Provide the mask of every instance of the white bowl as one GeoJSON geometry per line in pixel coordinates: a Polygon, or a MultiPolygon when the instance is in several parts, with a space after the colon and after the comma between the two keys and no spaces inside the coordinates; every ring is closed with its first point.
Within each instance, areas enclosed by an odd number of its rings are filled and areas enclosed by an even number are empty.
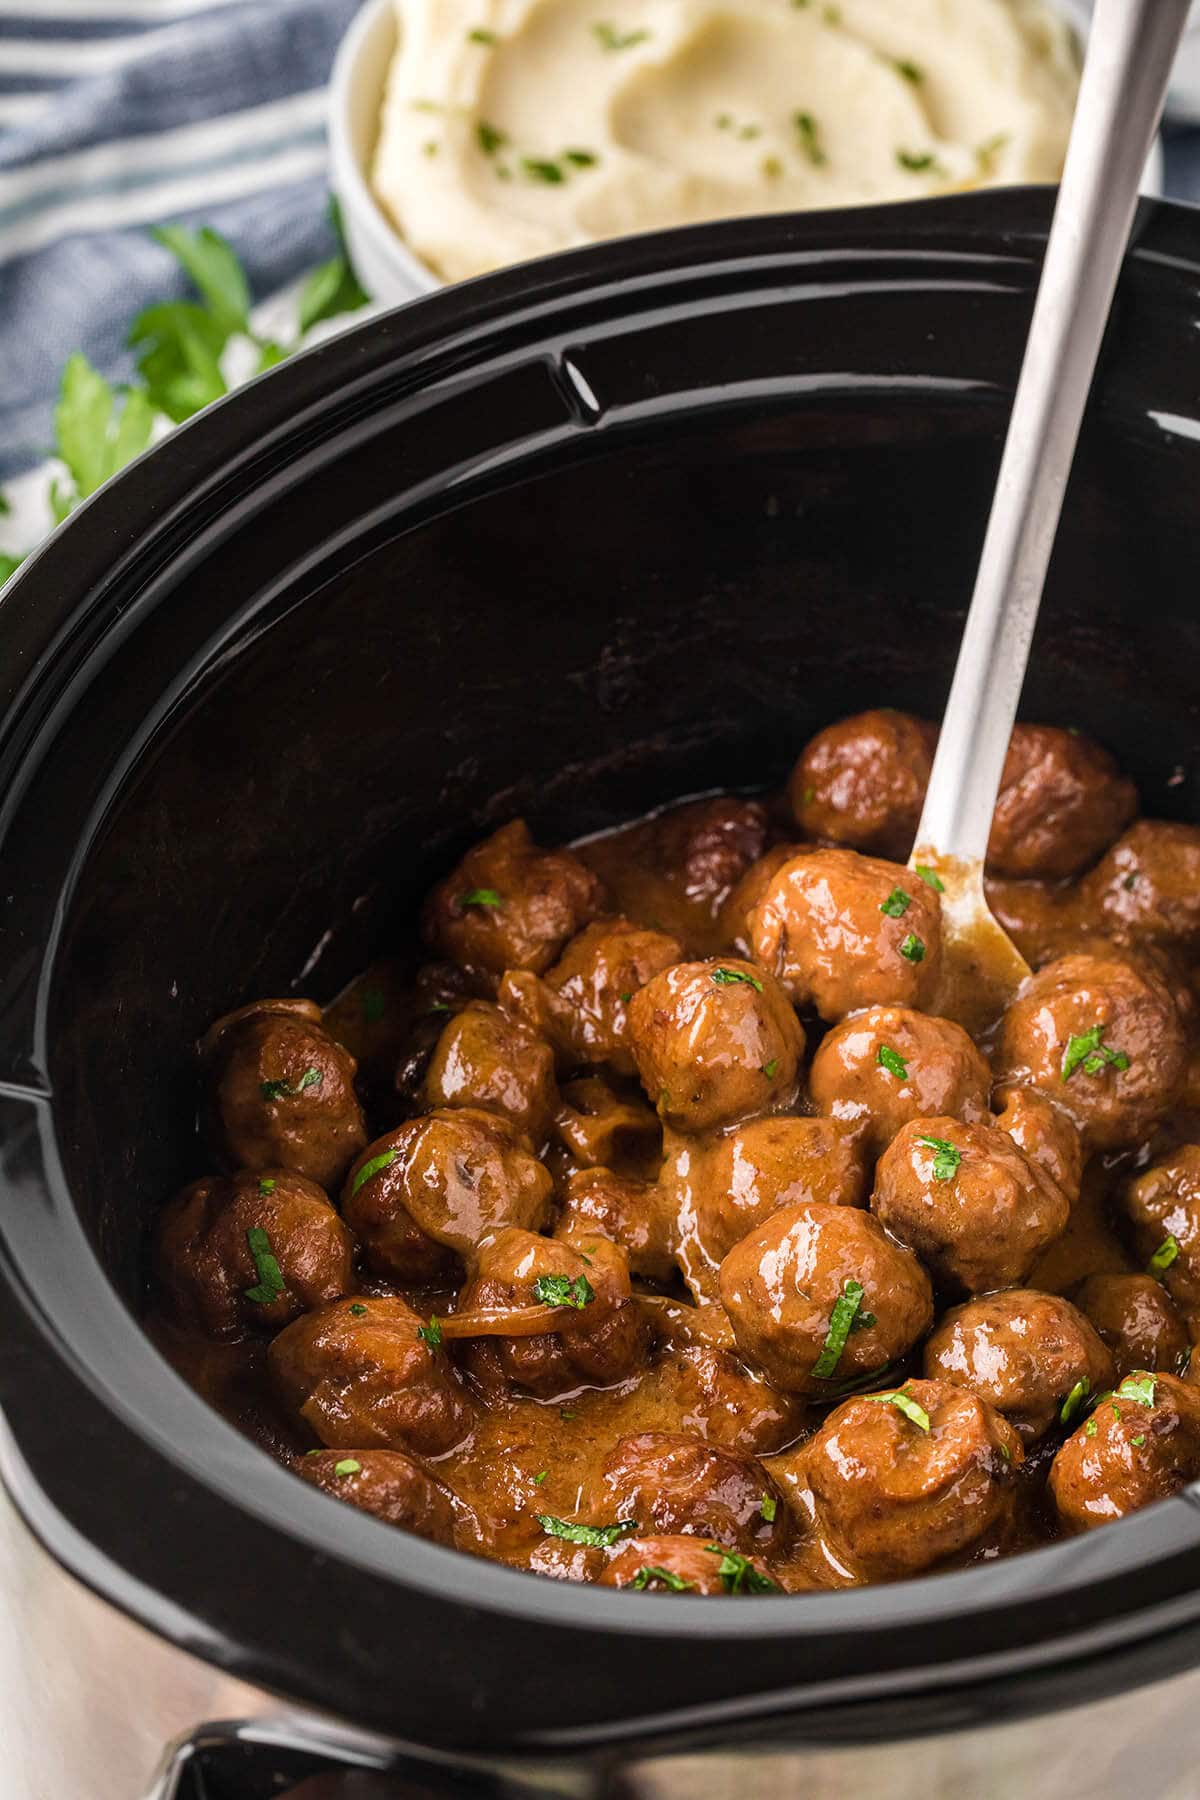
{"type": "MultiPolygon", "coordinates": [[[[379,304],[395,305],[446,285],[409,248],[374,196],[369,176],[378,133],[389,69],[396,45],[396,27],[393,0],[366,0],[341,44],[331,75],[329,134],[332,187],[341,205],[343,225],[351,257],[364,287],[379,304]]],[[[1162,194],[1164,166],[1161,140],[1155,139],[1143,176],[1142,192],[1153,195],[1162,194]]],[[[1085,39],[1091,17],[1085,0],[1054,0],[1085,39]]]]}

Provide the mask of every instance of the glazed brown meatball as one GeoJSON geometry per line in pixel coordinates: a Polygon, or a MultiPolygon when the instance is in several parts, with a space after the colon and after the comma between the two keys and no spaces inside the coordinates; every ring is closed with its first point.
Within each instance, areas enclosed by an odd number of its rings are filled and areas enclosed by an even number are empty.
{"type": "Polygon", "coordinates": [[[369,1262],[380,1274],[413,1281],[436,1279],[454,1265],[447,1252],[471,1265],[480,1241],[510,1225],[536,1229],[546,1221],[553,1181],[543,1164],[531,1155],[522,1135],[511,1122],[490,1113],[464,1108],[438,1111],[407,1123],[371,1144],[349,1172],[342,1197],[342,1214],[364,1244],[369,1262]]]}
{"type": "Polygon", "coordinates": [[[959,1386],[943,1381],[913,1380],[904,1384],[901,1395],[920,1409],[929,1427],[907,1415],[888,1394],[849,1399],[830,1414],[818,1433],[788,1459],[798,1479],[797,1489],[782,1489],[803,1519],[807,1514],[846,1570],[864,1580],[895,1580],[1003,1543],[1011,1519],[1023,1449],[1018,1434],[985,1400],[959,1386]]]}
{"type": "Polygon", "coordinates": [[[1077,887],[1037,881],[1010,881],[988,875],[984,884],[986,900],[993,915],[1012,939],[1033,970],[1070,951],[1087,947],[1080,942],[1081,930],[1077,887]]]}
{"type": "Polygon", "coordinates": [[[1062,1523],[1073,1530],[1089,1529],[1123,1517],[1158,1499],[1169,1497],[1200,1476],[1200,1390],[1169,1374],[1136,1371],[1125,1377],[1114,1393],[1104,1399],[1059,1450],[1051,1467],[1048,1488],[1062,1523]]]}
{"type": "Polygon", "coordinates": [[[234,1337],[248,1328],[278,1329],[304,1311],[342,1296],[353,1288],[353,1237],[319,1186],[287,1169],[277,1168],[225,1177],[207,1177],[191,1184],[164,1207],[157,1222],[154,1257],[157,1283],[167,1311],[178,1322],[215,1338],[234,1337]]]}
{"type": "Polygon", "coordinates": [[[1038,1089],[1016,1085],[996,1091],[995,1098],[1001,1108],[995,1122],[1030,1158],[1041,1166],[1060,1186],[1073,1206],[1079,1196],[1083,1164],[1083,1152],[1079,1131],[1057,1104],[1038,1089]]]}
{"type": "Polygon", "coordinates": [[[767,971],[737,959],[679,964],[658,975],[635,995],[629,1009],[631,1045],[641,1083],[664,1123],[676,1130],[696,1132],[715,1128],[786,1102],[794,1093],[804,1042],[803,1032],[784,993],[767,971]]]}
{"type": "Polygon", "coordinates": [[[1166,985],[1149,967],[1116,957],[1080,954],[1066,956],[1036,972],[1003,1016],[996,1058],[998,1076],[1042,1089],[1073,1119],[1087,1148],[1108,1151],[1138,1142],[1169,1110],[1185,1069],[1186,1046],[1175,1003],[1166,985]]]}
{"type": "Polygon", "coordinates": [[[1116,1377],[1112,1357],[1087,1319],[1064,1298],[1029,1289],[1013,1289],[970,1301],[945,1313],[924,1349],[924,1372],[927,1378],[963,1386],[988,1401],[1028,1443],[1040,1438],[1066,1415],[1064,1423],[1081,1413],[1087,1399],[1111,1387],[1116,1377]]]}
{"type": "Polygon", "coordinates": [[[423,1083],[422,1098],[427,1108],[469,1107],[495,1113],[509,1119],[533,1146],[543,1144],[559,1104],[554,1053],[549,1043],[493,1003],[474,1000],[447,1022],[437,1043],[423,1083]]]}
{"type": "Polygon", "coordinates": [[[460,1444],[471,1432],[475,1418],[467,1394],[443,1349],[434,1348],[419,1335],[424,1321],[402,1299],[365,1296],[358,1300],[344,1299],[298,1318],[275,1337],[268,1350],[268,1366],[281,1398],[327,1447],[350,1450],[378,1446],[424,1457],[439,1457],[460,1444]]]}
{"type": "Polygon", "coordinates": [[[941,956],[941,915],[937,893],[900,865],[842,850],[816,850],[801,853],[779,868],[749,920],[750,937],[756,960],[775,974],[796,1006],[813,1006],[823,1019],[833,1023],[860,1007],[879,1004],[925,1009],[936,990],[941,956]]]}
{"type": "Polygon", "coordinates": [[[453,873],[432,890],[422,918],[426,942],[459,965],[496,978],[509,969],[528,969],[540,974],[551,966],[572,936],[603,910],[604,894],[598,878],[570,850],[543,850],[534,843],[524,820],[514,820],[468,852],[453,873]]]}
{"type": "Polygon", "coordinates": [[[748,1553],[783,1540],[788,1510],[778,1502],[774,1487],[757,1460],[730,1452],[684,1433],[652,1431],[619,1439],[604,1464],[603,1497],[596,1504],[606,1520],[635,1519],[642,1534],[688,1534],[729,1545],[748,1553]],[[764,1496],[776,1518],[773,1524],[763,1516],[764,1496]]]}
{"type": "Polygon", "coordinates": [[[569,1177],[565,1186],[563,1209],[555,1228],[555,1236],[570,1243],[597,1234],[623,1247],[632,1274],[658,1281],[669,1281],[674,1271],[672,1220],[657,1184],[622,1176],[609,1169],[601,1167],[577,1171],[569,1177]]]}
{"type": "Polygon", "coordinates": [[[1190,950],[1200,945],[1200,827],[1192,824],[1142,819],[1130,826],[1080,885],[1081,906],[1105,930],[1121,938],[1190,950]]]}
{"type": "Polygon", "coordinates": [[[332,1497],[355,1506],[392,1525],[399,1526],[438,1544],[451,1545],[454,1541],[454,1511],[447,1491],[407,1456],[393,1450],[363,1449],[351,1456],[339,1449],[311,1452],[296,1464],[297,1474],[332,1497]]]}
{"type": "Polygon", "coordinates": [[[656,1163],[663,1136],[657,1114],[648,1107],[639,1089],[636,1095],[616,1090],[600,1077],[589,1076],[567,1083],[562,1089],[562,1101],[554,1123],[555,1135],[575,1164],[585,1167],[656,1163]]]}
{"type": "Polygon", "coordinates": [[[804,834],[897,859],[907,858],[915,836],[939,734],[934,724],[892,709],[878,709],[854,716],[824,729],[808,743],[790,777],[788,792],[793,814],[804,834]]]}
{"type": "Polygon", "coordinates": [[[565,1394],[583,1384],[606,1386],[624,1379],[644,1363],[648,1347],[648,1332],[642,1313],[631,1297],[628,1262],[620,1247],[598,1236],[583,1237],[570,1244],[514,1228],[499,1233],[480,1253],[476,1274],[460,1293],[455,1314],[503,1313],[560,1303],[547,1294],[570,1293],[554,1318],[553,1327],[527,1336],[506,1333],[498,1320],[493,1334],[472,1338],[465,1358],[476,1380],[493,1388],[510,1383],[545,1397],[565,1394]]]}
{"type": "Polygon", "coordinates": [[[767,839],[767,812],[761,801],[722,795],[671,808],[656,821],[653,844],[655,868],[680,885],[689,902],[717,907],[752,864],[762,855],[767,839]]]}
{"type": "Polygon", "coordinates": [[[1138,1256],[1145,1265],[1160,1252],[1161,1279],[1177,1304],[1186,1309],[1200,1308],[1200,1145],[1186,1144],[1127,1182],[1123,1194],[1124,1207],[1131,1224],[1138,1256]]]}
{"type": "Polygon", "coordinates": [[[1120,773],[1112,756],[1088,738],[1061,728],[1020,724],[1014,728],[1005,762],[988,844],[988,871],[1009,878],[1062,878],[1076,875],[1105,851],[1138,808],[1136,790],[1120,773]]]}
{"type": "Polygon", "coordinates": [[[681,1595],[763,1594],[772,1591],[776,1585],[760,1565],[739,1555],[730,1556],[721,1545],[710,1545],[693,1535],[667,1535],[630,1538],[599,1577],[599,1585],[681,1595]]]}
{"type": "Polygon", "coordinates": [[[809,1078],[810,1096],[824,1114],[861,1127],[869,1155],[876,1158],[909,1120],[948,1114],[972,1123],[986,1121],[992,1074],[967,1033],[957,1023],[901,1007],[873,1006],[846,1019],[827,1034],[814,1057],[809,1078]]]}
{"type": "Polygon", "coordinates": [[[753,863],[731,891],[720,911],[720,922],[722,933],[727,942],[744,954],[750,951],[750,919],[779,870],[801,852],[802,845],[781,843],[772,847],[753,863]]]}
{"type": "Polygon", "coordinates": [[[1062,1233],[1069,1219],[1069,1202],[1060,1187],[1002,1131],[991,1125],[971,1125],[946,1116],[911,1122],[902,1129],[879,1161],[870,1209],[890,1234],[918,1255],[940,1286],[972,1294],[1017,1285],[1025,1279],[1040,1253],[1062,1233]]]}
{"type": "Polygon", "coordinates": [[[932,1291],[924,1269],[906,1249],[890,1241],[874,1218],[854,1208],[803,1204],[779,1211],[732,1249],[720,1267],[720,1294],[742,1355],[781,1390],[816,1395],[834,1393],[847,1383],[869,1378],[903,1355],[928,1331],[933,1319],[932,1291]],[[846,1319],[840,1328],[835,1310],[846,1319]]]}
{"type": "Polygon", "coordinates": [[[1076,1306],[1085,1314],[1111,1353],[1118,1378],[1147,1367],[1173,1373],[1181,1369],[1189,1349],[1188,1334],[1179,1315],[1160,1282],[1148,1275],[1098,1273],[1087,1278],[1073,1296],[1076,1306]]]}
{"type": "Polygon", "coordinates": [[[578,934],[544,979],[524,972],[506,974],[500,990],[501,1003],[553,1039],[567,1065],[607,1065],[619,1074],[631,1075],[636,1071],[629,1045],[629,1006],[633,995],[656,975],[683,959],[683,946],[676,937],[617,918],[597,921],[578,934]]]}
{"type": "Polygon", "coordinates": [[[354,1089],[355,1059],[322,1028],[320,1009],[309,1001],[267,1000],[248,1006],[217,1020],[201,1043],[206,1135],[223,1170],[288,1168],[327,1189],[335,1187],[366,1141],[365,1122],[354,1089]]]}
{"type": "Polygon", "coordinates": [[[719,1305],[692,1306],[666,1301],[654,1304],[655,1331],[658,1338],[653,1379],[664,1404],[664,1416],[673,1419],[681,1429],[733,1451],[751,1455],[771,1454],[794,1440],[805,1421],[804,1402],[797,1396],[780,1392],[747,1367],[739,1355],[727,1315],[719,1305]]]}

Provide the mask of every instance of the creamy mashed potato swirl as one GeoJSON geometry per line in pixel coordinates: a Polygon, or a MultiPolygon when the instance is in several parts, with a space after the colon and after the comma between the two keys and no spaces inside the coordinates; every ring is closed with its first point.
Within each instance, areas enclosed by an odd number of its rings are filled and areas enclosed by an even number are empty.
{"type": "Polygon", "coordinates": [[[398,39],[373,172],[375,190],[410,247],[441,277],[458,280],[515,261],[618,235],[730,216],[916,198],[982,185],[1056,180],[1061,171],[1078,82],[1077,57],[1068,27],[1039,0],[635,0],[396,0],[398,39]]]}

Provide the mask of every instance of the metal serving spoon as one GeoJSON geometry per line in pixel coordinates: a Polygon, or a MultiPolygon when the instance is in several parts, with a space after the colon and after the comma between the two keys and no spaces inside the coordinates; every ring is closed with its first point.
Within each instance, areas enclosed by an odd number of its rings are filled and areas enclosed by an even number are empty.
{"type": "Polygon", "coordinates": [[[1083,414],[1136,206],[1140,176],[1161,116],[1171,69],[1189,10],[1188,0],[1099,0],[1087,50],[1076,114],[975,587],[910,865],[932,871],[943,884],[944,983],[938,1009],[977,1033],[995,1021],[1030,970],[987,906],[983,884],[984,858],[1009,738],[1014,723],[1046,575],[1083,414]]]}

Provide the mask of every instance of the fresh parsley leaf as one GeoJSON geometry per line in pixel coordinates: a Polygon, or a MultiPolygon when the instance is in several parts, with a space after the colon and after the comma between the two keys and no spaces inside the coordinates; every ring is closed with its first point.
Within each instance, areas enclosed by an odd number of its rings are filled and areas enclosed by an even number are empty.
{"type": "Polygon", "coordinates": [[[1130,1440],[1134,1447],[1140,1447],[1144,1446],[1146,1439],[1145,1434],[1139,1434],[1130,1440]]]}
{"type": "Polygon", "coordinates": [[[335,1464],[333,1472],[335,1476],[342,1477],[350,1476],[361,1472],[362,1466],[360,1462],[353,1458],[344,1458],[335,1464]]]}
{"type": "Polygon", "coordinates": [[[559,1416],[562,1421],[569,1422],[576,1420],[579,1416],[578,1412],[572,1409],[566,1408],[559,1408],[559,1416]]]}
{"type": "Polygon", "coordinates": [[[917,964],[924,960],[926,953],[926,947],[922,939],[910,932],[900,945],[900,952],[901,956],[912,963],[917,964]]]}
{"type": "Polygon", "coordinates": [[[297,1097],[311,1087],[318,1086],[323,1082],[323,1073],[315,1067],[310,1067],[304,1071],[294,1087],[288,1079],[272,1079],[260,1083],[260,1091],[264,1100],[272,1102],[285,1097],[297,1097]]]}
{"type": "Polygon", "coordinates": [[[258,1185],[258,1190],[261,1195],[265,1196],[271,1194],[275,1189],[277,1184],[274,1178],[259,1178],[258,1185]]]}
{"type": "Polygon", "coordinates": [[[1156,1376],[1144,1373],[1137,1376],[1127,1376],[1115,1391],[1114,1398],[1130,1400],[1149,1408],[1154,1404],[1156,1385],[1156,1376]]]}
{"type": "Polygon", "coordinates": [[[932,152],[916,152],[901,148],[896,150],[896,160],[899,166],[911,172],[934,171],[938,161],[932,152]]]}
{"type": "Polygon", "coordinates": [[[774,1079],[779,1067],[779,1058],[773,1058],[762,1066],[762,1072],[769,1081],[774,1079]]]}
{"type": "Polygon", "coordinates": [[[538,1303],[559,1307],[569,1307],[581,1310],[595,1299],[594,1289],[584,1274],[572,1279],[563,1275],[541,1275],[534,1281],[533,1291],[538,1303]]]}
{"type": "Polygon", "coordinates": [[[638,1529],[636,1521],[626,1520],[603,1526],[592,1526],[573,1523],[548,1515],[535,1515],[546,1534],[568,1542],[596,1548],[610,1548],[623,1536],[638,1529]]]}
{"type": "Polygon", "coordinates": [[[495,45],[498,41],[496,33],[485,28],[476,27],[470,30],[467,35],[470,42],[481,45],[490,46],[495,45]]]}
{"type": "Polygon", "coordinates": [[[819,129],[814,117],[810,113],[801,111],[794,115],[793,122],[799,138],[802,151],[814,166],[821,166],[827,162],[827,155],[820,141],[819,129]]]}
{"type": "Polygon", "coordinates": [[[434,1353],[442,1347],[443,1335],[441,1324],[436,1314],[430,1316],[428,1323],[417,1328],[417,1335],[434,1353]]]}
{"type": "Polygon", "coordinates": [[[368,1309],[366,1305],[360,1302],[355,1302],[350,1306],[349,1311],[350,1315],[354,1317],[359,1317],[366,1316],[368,1309]]]}
{"type": "Polygon", "coordinates": [[[1180,1253],[1179,1245],[1174,1235],[1168,1235],[1151,1257],[1147,1266],[1147,1273],[1156,1276],[1166,1271],[1176,1260],[1180,1253]]]}
{"type": "Polygon", "coordinates": [[[247,1229],[246,1238],[255,1266],[258,1277],[257,1284],[244,1290],[245,1297],[256,1304],[271,1305],[285,1290],[285,1285],[278,1262],[273,1252],[269,1235],[263,1228],[255,1226],[247,1229]]]}
{"type": "Polygon", "coordinates": [[[485,120],[479,120],[476,129],[477,138],[484,155],[492,156],[509,142],[507,134],[485,120]]]}
{"type": "Polygon", "coordinates": [[[715,985],[726,985],[743,984],[748,985],[760,993],[764,992],[761,980],[746,971],[719,967],[710,971],[710,978],[715,985]]]}
{"type": "Polygon", "coordinates": [[[877,1052],[876,1063],[899,1080],[906,1080],[908,1076],[908,1069],[906,1061],[891,1047],[887,1045],[881,1045],[877,1052]]]}
{"type": "Polygon", "coordinates": [[[59,523],[77,501],[86,498],[148,446],[154,423],[154,411],[147,397],[136,390],[126,390],[118,408],[118,393],[79,351],[74,353],[64,367],[54,418],[57,454],[66,466],[75,489],[71,498],[59,490],[53,507],[59,523]]]}
{"type": "Polygon", "coordinates": [[[914,871],[922,881],[934,891],[940,894],[945,893],[945,885],[933,869],[926,865],[916,865],[914,871]]]}
{"type": "Polygon", "coordinates": [[[647,29],[636,29],[628,31],[621,31],[610,22],[597,22],[592,25],[592,33],[606,51],[614,52],[630,49],[650,38],[651,34],[647,29]]]}
{"type": "Polygon", "coordinates": [[[476,907],[493,909],[502,906],[502,897],[496,890],[488,888],[478,888],[467,892],[458,897],[459,908],[476,907]]]}
{"type": "Polygon", "coordinates": [[[1086,1423],[1084,1427],[1084,1435],[1089,1438],[1093,1437],[1097,1434],[1098,1426],[1098,1422],[1095,1416],[1091,1416],[1086,1423]]]}
{"type": "Polygon", "coordinates": [[[586,149],[576,148],[569,148],[563,152],[565,160],[577,167],[583,168],[594,167],[599,163],[599,156],[594,152],[586,149]]]}
{"type": "Polygon", "coordinates": [[[2,587],[21,564],[24,558],[0,552],[0,587],[2,587]]]}
{"type": "Polygon", "coordinates": [[[187,301],[166,301],[144,309],[134,320],[126,341],[137,354],[137,364],[150,404],[178,424],[229,391],[219,362],[231,331],[203,307],[187,301]]]}
{"type": "Polygon", "coordinates": [[[765,1491],[760,1500],[760,1513],[765,1522],[773,1524],[777,1515],[777,1497],[765,1491]]]}
{"type": "Polygon", "coordinates": [[[753,1595],[780,1591],[776,1583],[760,1572],[749,1559],[739,1553],[725,1549],[720,1545],[709,1543],[704,1546],[705,1550],[722,1559],[717,1572],[727,1593],[753,1595]]]}
{"type": "Polygon", "coordinates": [[[370,301],[351,264],[345,242],[339,205],[336,199],[331,199],[328,216],[338,242],[338,248],[334,257],[313,271],[305,283],[300,295],[298,321],[301,334],[305,334],[319,322],[361,309],[370,301]]]}
{"type": "Polygon", "coordinates": [[[637,1572],[630,1586],[635,1590],[644,1590],[654,1585],[660,1584],[672,1592],[681,1592],[693,1590],[696,1585],[664,1567],[655,1565],[643,1565],[637,1572]]]}
{"type": "Polygon", "coordinates": [[[902,1390],[893,1392],[865,1397],[873,1403],[892,1405],[927,1435],[931,1429],[929,1416],[916,1400],[902,1390]]]}
{"type": "Polygon", "coordinates": [[[7,497],[1,489],[0,492],[0,516],[7,516],[11,514],[11,505],[7,497]]]}
{"type": "Polygon", "coordinates": [[[1059,1418],[1062,1425],[1068,1425],[1081,1409],[1091,1389],[1090,1377],[1084,1376],[1075,1383],[1060,1408],[1059,1418]]]}
{"type": "Polygon", "coordinates": [[[924,71],[919,65],[907,59],[893,59],[893,65],[897,72],[906,80],[914,84],[921,84],[924,79],[924,71]]]}
{"type": "Polygon", "coordinates": [[[1085,1033],[1070,1036],[1062,1063],[1061,1078],[1064,1082],[1070,1079],[1080,1067],[1090,1076],[1098,1076],[1108,1065],[1121,1072],[1129,1067],[1129,1058],[1123,1051],[1110,1049],[1101,1042],[1107,1027],[1099,1022],[1085,1033]]]}
{"type": "Polygon", "coordinates": [[[548,1469],[544,1469],[533,1477],[534,1485],[540,1486],[546,1481],[549,1472],[548,1469]]]}
{"type": "Polygon", "coordinates": [[[356,1173],[351,1186],[351,1199],[355,1196],[362,1187],[377,1174],[392,1164],[399,1154],[399,1150],[393,1149],[381,1153],[367,1161],[356,1173]]]}
{"type": "Polygon", "coordinates": [[[522,157],[520,166],[529,179],[551,185],[562,184],[566,179],[563,169],[559,163],[547,158],[522,157]]]}
{"type": "Polygon", "coordinates": [[[950,1141],[927,1136],[918,1136],[915,1141],[919,1144],[935,1151],[933,1170],[934,1180],[945,1181],[953,1179],[962,1161],[962,1154],[950,1141]]]}
{"type": "Polygon", "coordinates": [[[899,918],[907,911],[912,902],[909,894],[897,886],[891,892],[878,908],[881,913],[893,918],[899,918]]]}
{"type": "Polygon", "coordinates": [[[249,331],[250,290],[245,273],[232,247],[211,228],[203,227],[195,232],[179,225],[167,225],[152,230],[150,235],[170,252],[188,275],[202,296],[214,321],[229,335],[249,331]]]}
{"type": "Polygon", "coordinates": [[[863,1285],[856,1280],[848,1279],[844,1281],[842,1292],[835,1301],[831,1312],[829,1325],[822,1350],[812,1370],[813,1376],[820,1380],[830,1379],[835,1373],[864,1296],[863,1285]]]}

